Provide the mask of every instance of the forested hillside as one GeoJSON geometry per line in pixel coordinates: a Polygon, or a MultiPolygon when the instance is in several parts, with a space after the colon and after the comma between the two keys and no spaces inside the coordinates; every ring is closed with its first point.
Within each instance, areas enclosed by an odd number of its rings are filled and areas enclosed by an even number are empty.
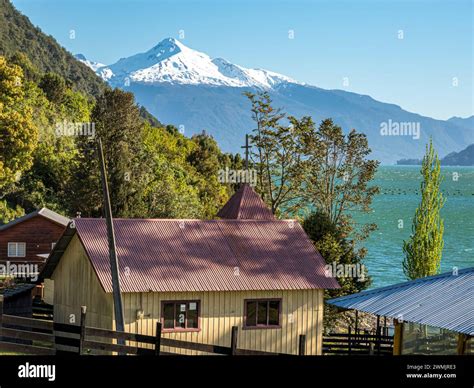
{"type": "Polygon", "coordinates": [[[93,73],[94,72],[82,63],[78,61],[51,36],[46,35],[37,27],[33,26],[27,17],[18,12],[8,0],[0,0],[0,55],[10,57],[19,52],[24,53],[35,67],[42,73],[53,72],[63,77],[75,89],[92,94],[94,96],[99,95],[106,87],[105,83],[93,73]]]}
{"type": "Polygon", "coordinates": [[[241,166],[240,158],[222,154],[213,138],[202,134],[187,138],[172,126],[165,126],[136,103],[132,94],[108,88],[89,68],[79,62],[53,39],[31,25],[28,19],[15,10],[7,0],[0,0],[0,45],[3,54],[0,58],[0,224],[25,213],[44,206],[69,216],[75,216],[78,211],[83,216],[102,216],[102,201],[96,150],[96,140],[99,135],[103,142],[110,183],[114,217],[156,217],[211,218],[227,199],[230,189],[217,181],[218,169],[224,166],[241,166]]]}

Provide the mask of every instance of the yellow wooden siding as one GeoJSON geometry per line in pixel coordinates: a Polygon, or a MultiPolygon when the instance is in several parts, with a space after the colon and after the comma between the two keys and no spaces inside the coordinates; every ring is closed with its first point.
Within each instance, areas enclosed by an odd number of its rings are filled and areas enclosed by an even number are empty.
{"type": "MultiPolygon", "coordinates": [[[[282,353],[297,354],[298,350],[298,340],[300,334],[306,334],[306,354],[321,354],[322,338],[322,290],[302,290],[298,291],[257,291],[223,292],[143,293],[127,293],[123,294],[125,322],[125,331],[149,335],[155,335],[156,322],[161,318],[161,302],[171,300],[200,300],[200,332],[163,333],[163,337],[195,342],[225,346],[230,346],[231,326],[239,326],[238,348],[282,353]],[[243,329],[244,299],[281,298],[281,328],[269,329],[243,329]],[[144,319],[137,319],[137,310],[143,310],[144,319]],[[294,316],[291,324],[290,314],[294,316]]],[[[199,354],[193,351],[163,347],[163,351],[184,354],[199,354]]]]}
{"type": "Polygon", "coordinates": [[[46,303],[53,305],[54,303],[54,282],[50,279],[44,279],[43,286],[43,298],[46,303]]]}
{"type": "Polygon", "coordinates": [[[104,292],[77,235],[75,235],[69,244],[62,258],[56,268],[52,276],[54,283],[54,322],[71,323],[71,317],[75,318],[75,323],[79,325],[80,319],[80,306],[87,305],[86,325],[94,327],[112,328],[113,311],[112,296],[104,292]]]}

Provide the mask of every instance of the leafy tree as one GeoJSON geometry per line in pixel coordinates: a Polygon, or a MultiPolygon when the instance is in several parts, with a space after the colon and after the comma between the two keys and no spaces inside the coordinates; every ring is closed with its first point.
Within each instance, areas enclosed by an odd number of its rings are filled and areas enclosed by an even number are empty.
{"type": "Polygon", "coordinates": [[[403,248],[405,255],[403,263],[403,268],[405,275],[408,279],[415,279],[428,276],[433,275],[439,272],[440,265],[444,243],[443,239],[444,223],[440,213],[445,201],[440,190],[440,186],[442,181],[440,161],[430,138],[430,143],[426,147],[426,152],[422,161],[421,172],[422,177],[421,188],[421,201],[415,213],[412,226],[412,234],[408,241],[404,241],[403,248]]]}
{"type": "Polygon", "coordinates": [[[32,154],[37,143],[38,133],[37,127],[33,124],[33,111],[29,101],[25,99],[25,87],[23,74],[21,68],[15,65],[10,66],[4,57],[0,57],[0,189],[4,189],[6,185],[11,184],[18,180],[23,172],[27,170],[32,164],[32,154]]]}
{"type": "Polygon", "coordinates": [[[100,137],[103,144],[104,154],[110,188],[112,214],[116,217],[136,217],[145,215],[145,208],[142,201],[146,173],[147,175],[148,165],[143,153],[143,122],[140,118],[139,109],[135,104],[133,95],[118,89],[104,91],[106,92],[98,98],[90,119],[95,126],[95,138],[85,137],[77,139],[80,152],[79,162],[74,171],[75,176],[73,190],[69,195],[76,200],[72,205],[75,210],[89,216],[100,216],[103,204],[99,165],[96,150],[96,137],[100,137]]]}
{"type": "Polygon", "coordinates": [[[0,200],[0,223],[7,223],[16,218],[23,216],[25,213],[23,209],[18,205],[14,207],[8,204],[6,200],[0,200]]]}
{"type": "Polygon", "coordinates": [[[196,145],[187,158],[191,165],[195,167],[198,172],[207,176],[216,175],[219,168],[219,160],[220,150],[215,140],[210,136],[203,132],[204,133],[193,135],[191,139],[196,145]]]}
{"type": "Polygon", "coordinates": [[[257,95],[248,92],[244,94],[249,98],[252,105],[251,110],[256,126],[249,137],[253,148],[251,154],[252,166],[257,169],[257,191],[271,208],[273,215],[287,211],[289,207],[294,207],[296,199],[300,197],[304,173],[300,150],[298,146],[299,140],[298,136],[299,132],[294,131],[294,126],[298,126],[302,131],[305,124],[290,116],[291,125],[283,125],[282,121],[286,115],[279,110],[272,107],[272,100],[267,92],[262,92],[257,95]]]}
{"type": "Polygon", "coordinates": [[[54,73],[47,73],[42,76],[39,86],[44,92],[49,101],[58,104],[62,103],[65,97],[67,89],[66,83],[64,79],[60,76],[54,73]]]}
{"type": "Polygon", "coordinates": [[[219,168],[223,167],[220,161],[222,154],[215,140],[203,131],[203,133],[192,136],[193,147],[187,159],[190,164],[203,179],[200,179],[195,183],[199,190],[199,195],[204,208],[204,212],[201,218],[213,218],[219,210],[224,204],[228,197],[227,186],[222,185],[218,180],[218,172],[219,168]]]}
{"type": "Polygon", "coordinates": [[[342,132],[342,128],[334,124],[330,118],[322,121],[318,129],[309,123],[305,127],[302,135],[305,160],[305,181],[304,200],[315,208],[320,210],[329,217],[332,223],[339,227],[344,236],[352,234],[352,238],[356,240],[364,240],[377,226],[373,224],[368,224],[357,227],[352,215],[355,212],[369,212],[373,197],[379,192],[378,186],[368,186],[375,175],[379,162],[367,158],[371,151],[368,145],[366,135],[352,130],[346,135],[342,132]]]}
{"type": "Polygon", "coordinates": [[[145,125],[144,134],[144,146],[147,161],[151,167],[147,180],[144,198],[146,203],[148,216],[154,218],[200,218],[204,212],[204,206],[200,200],[199,189],[194,183],[200,179],[195,169],[185,161],[193,147],[192,143],[172,127],[162,128],[145,125]]]}
{"type": "MultiPolygon", "coordinates": [[[[12,206],[18,206],[28,212],[44,206],[65,214],[70,214],[70,204],[69,197],[66,193],[72,180],[72,168],[77,162],[77,151],[74,138],[57,134],[56,127],[66,122],[77,123],[90,121],[91,101],[80,93],[72,91],[67,85],[62,98],[55,102],[48,100],[44,91],[38,86],[34,77],[29,80],[25,80],[25,94],[24,99],[31,107],[33,111],[33,121],[38,130],[38,139],[36,147],[32,154],[32,166],[22,174],[21,179],[11,186],[6,198],[12,206]]],[[[23,57],[23,66],[31,66],[30,71],[35,74],[40,73],[23,57]]],[[[42,76],[40,74],[37,79],[41,80],[42,76]]]]}
{"type": "Polygon", "coordinates": [[[33,65],[28,57],[22,52],[17,51],[9,58],[9,62],[12,64],[18,65],[23,71],[24,76],[25,80],[31,81],[37,83],[41,77],[40,73],[37,68],[33,65]]]}

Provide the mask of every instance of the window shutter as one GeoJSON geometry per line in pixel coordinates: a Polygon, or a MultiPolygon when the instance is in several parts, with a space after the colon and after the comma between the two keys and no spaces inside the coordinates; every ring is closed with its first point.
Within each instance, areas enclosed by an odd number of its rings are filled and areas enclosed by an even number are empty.
{"type": "Polygon", "coordinates": [[[15,257],[16,255],[16,244],[14,243],[8,243],[8,257],[15,257]]]}
{"type": "Polygon", "coordinates": [[[25,257],[26,255],[26,243],[22,242],[23,243],[17,243],[17,256],[20,257],[25,257]]]}

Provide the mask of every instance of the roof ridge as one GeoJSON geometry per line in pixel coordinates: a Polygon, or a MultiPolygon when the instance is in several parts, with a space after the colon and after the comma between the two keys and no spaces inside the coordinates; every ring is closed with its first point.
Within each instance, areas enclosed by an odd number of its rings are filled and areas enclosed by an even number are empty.
{"type": "MultiPolygon", "coordinates": [[[[113,218],[114,221],[143,221],[152,222],[161,221],[176,222],[180,221],[199,222],[281,222],[298,221],[298,218],[278,219],[277,218],[271,219],[250,219],[252,218],[244,219],[231,218],[211,219],[183,219],[151,218],[113,218]]],[[[78,218],[74,218],[75,222],[81,222],[81,220],[89,220],[106,221],[106,218],[83,217],[78,218]]]]}
{"type": "Polygon", "coordinates": [[[240,198],[238,206],[238,210],[237,219],[239,219],[241,218],[242,208],[242,204],[244,197],[246,193],[246,190],[248,185],[245,182],[242,186],[242,193],[240,196],[240,198]]]}
{"type": "Polygon", "coordinates": [[[224,205],[217,214],[218,217],[226,219],[259,219],[274,220],[275,216],[262,198],[253,188],[250,184],[244,183],[231,197],[224,205]]]}
{"type": "Polygon", "coordinates": [[[45,218],[52,222],[66,227],[70,220],[70,219],[52,210],[45,207],[42,207],[15,219],[7,223],[0,226],[0,231],[5,230],[13,226],[37,216],[40,216],[45,218]]]}

